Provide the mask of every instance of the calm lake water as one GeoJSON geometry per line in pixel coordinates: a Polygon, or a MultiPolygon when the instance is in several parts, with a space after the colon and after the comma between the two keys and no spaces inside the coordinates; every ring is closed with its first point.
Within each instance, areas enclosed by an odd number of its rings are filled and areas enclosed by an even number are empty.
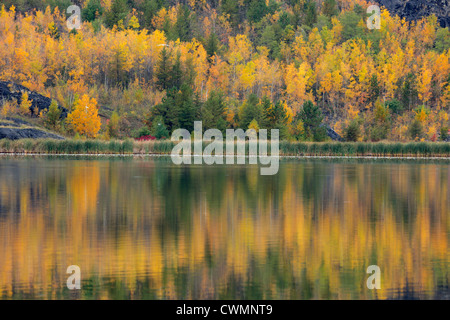
{"type": "Polygon", "coordinates": [[[169,158],[2,157],[0,161],[0,297],[4,299],[346,299],[432,298],[450,299],[449,281],[450,199],[450,161],[299,159],[284,159],[276,176],[260,176],[258,166],[174,166],[169,158]],[[81,290],[68,291],[66,268],[77,264],[81,269],[81,290]],[[378,265],[381,270],[381,290],[369,290],[366,285],[368,265],[378,265]]]}

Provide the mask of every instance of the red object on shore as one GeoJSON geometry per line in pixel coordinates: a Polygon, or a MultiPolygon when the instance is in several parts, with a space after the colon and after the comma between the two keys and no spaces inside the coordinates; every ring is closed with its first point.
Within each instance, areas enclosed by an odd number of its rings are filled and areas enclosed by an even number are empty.
{"type": "Polygon", "coordinates": [[[157,138],[150,135],[146,135],[148,136],[143,136],[139,138],[134,139],[137,141],[150,141],[157,140],[155,139],[157,138]]]}
{"type": "Polygon", "coordinates": [[[437,140],[437,136],[438,135],[434,134],[431,139],[432,142],[436,142],[437,140]]]}

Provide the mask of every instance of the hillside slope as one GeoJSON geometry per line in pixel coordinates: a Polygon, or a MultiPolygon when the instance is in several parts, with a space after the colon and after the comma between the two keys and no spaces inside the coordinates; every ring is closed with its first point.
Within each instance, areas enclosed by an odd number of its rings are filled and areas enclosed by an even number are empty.
{"type": "Polygon", "coordinates": [[[48,138],[61,140],[65,139],[61,136],[44,130],[42,128],[36,127],[29,123],[20,119],[14,118],[8,118],[4,119],[0,119],[0,139],[5,139],[15,140],[27,138],[37,139],[38,138],[48,138]]]}
{"type": "Polygon", "coordinates": [[[450,0],[377,0],[378,3],[386,7],[391,13],[396,14],[404,18],[409,21],[416,20],[428,15],[435,14],[437,17],[439,22],[442,27],[450,27],[450,0]]]}

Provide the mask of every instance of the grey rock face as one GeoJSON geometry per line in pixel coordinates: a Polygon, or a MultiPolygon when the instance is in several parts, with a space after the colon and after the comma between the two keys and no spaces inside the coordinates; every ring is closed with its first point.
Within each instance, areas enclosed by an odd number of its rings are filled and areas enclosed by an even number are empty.
{"type": "Polygon", "coordinates": [[[416,20],[430,15],[435,14],[437,17],[441,27],[450,27],[450,0],[376,0],[379,4],[385,7],[390,12],[398,15],[405,18],[408,21],[416,20]]]}
{"type": "Polygon", "coordinates": [[[27,138],[37,139],[38,138],[46,138],[62,140],[64,139],[63,137],[53,134],[38,129],[32,128],[0,128],[0,139],[5,139],[15,140],[27,138]]]}
{"type": "Polygon", "coordinates": [[[319,126],[324,127],[325,127],[327,132],[328,137],[332,139],[334,141],[338,141],[343,142],[344,140],[337,132],[328,125],[326,124],[322,124],[319,126]]]}
{"type": "Polygon", "coordinates": [[[338,133],[331,128],[329,127],[327,127],[327,135],[334,141],[338,141],[343,142],[344,140],[338,133]]]}
{"type": "MultiPolygon", "coordinates": [[[[51,103],[51,99],[35,92],[31,91],[27,88],[23,86],[15,84],[11,82],[7,81],[0,81],[0,106],[2,103],[2,101],[7,101],[16,100],[20,105],[22,92],[28,92],[29,98],[32,102],[30,109],[31,113],[34,114],[34,109],[38,108],[39,112],[45,109],[48,109],[51,103]]],[[[61,118],[66,118],[68,111],[66,108],[59,106],[62,112],[61,114],[61,118]]]]}

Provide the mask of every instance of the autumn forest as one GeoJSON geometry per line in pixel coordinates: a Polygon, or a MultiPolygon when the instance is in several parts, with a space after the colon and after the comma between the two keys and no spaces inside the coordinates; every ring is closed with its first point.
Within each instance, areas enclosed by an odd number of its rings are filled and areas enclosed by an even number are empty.
{"type": "MultiPolygon", "coordinates": [[[[450,234],[450,33],[439,12],[409,21],[381,7],[379,14],[367,10],[376,3],[362,0],[0,0],[0,300],[133,299],[156,300],[311,300],[450,299],[449,247],[450,234]],[[237,128],[259,130],[258,154],[249,144],[237,143],[236,165],[233,142],[210,147],[237,128]],[[215,137],[197,143],[194,122],[202,120],[202,130],[219,129],[215,137]],[[175,129],[188,129],[181,142],[171,138],[175,129]],[[183,163],[169,155],[183,145],[183,163]],[[276,174],[261,172],[276,166],[276,174]],[[379,20],[380,28],[368,27],[379,20]]],[[[157,303],[160,312],[172,313],[165,303],[157,303]]]]}
{"type": "Polygon", "coordinates": [[[448,139],[450,103],[450,31],[438,25],[436,17],[430,16],[417,21],[406,21],[381,8],[381,29],[370,30],[366,24],[368,2],[361,0],[212,0],[77,0],[5,0],[0,11],[0,80],[13,82],[54,100],[48,111],[32,112],[27,93],[23,92],[21,101],[0,101],[0,117],[18,116],[64,136],[103,139],[151,136],[161,139],[168,138],[174,129],[185,128],[191,131],[195,120],[203,120],[203,129],[252,128],[279,129],[284,140],[313,141],[327,141],[325,126],[329,126],[347,141],[435,141],[448,139]],[[68,30],[66,9],[76,3],[81,9],[82,24],[80,29],[68,30]],[[58,108],[67,108],[69,116],[62,118],[58,108]]]}

